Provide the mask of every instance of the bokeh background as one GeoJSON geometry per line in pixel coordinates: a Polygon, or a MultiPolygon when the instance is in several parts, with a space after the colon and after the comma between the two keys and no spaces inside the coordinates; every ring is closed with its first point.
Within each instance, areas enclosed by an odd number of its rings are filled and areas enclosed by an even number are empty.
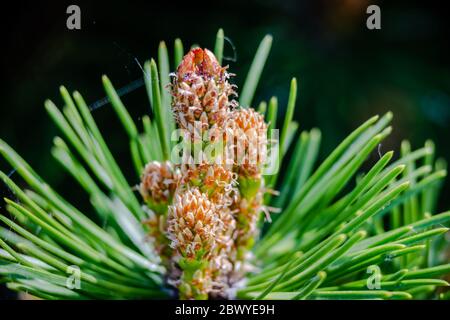
{"type": "MultiPolygon", "coordinates": [[[[394,133],[383,142],[381,151],[398,150],[402,139],[409,138],[414,148],[420,148],[428,137],[435,141],[438,155],[450,161],[450,52],[449,48],[450,30],[447,10],[428,1],[327,0],[299,1],[252,0],[246,1],[227,0],[205,2],[195,1],[155,3],[149,2],[48,2],[16,2],[2,16],[0,110],[0,136],[18,151],[53,186],[82,209],[88,205],[86,197],[50,156],[52,139],[58,132],[43,108],[44,99],[50,98],[59,106],[62,102],[57,89],[62,83],[70,90],[79,90],[91,104],[105,97],[100,80],[102,74],[107,74],[117,89],[143,77],[137,61],[142,63],[156,54],[159,41],[166,40],[169,50],[173,48],[174,38],[181,37],[186,48],[193,44],[213,48],[216,31],[222,27],[230,41],[225,48],[225,55],[238,58],[228,62],[238,85],[242,85],[257,46],[265,34],[270,33],[274,38],[272,50],[255,98],[256,102],[278,96],[281,113],[286,105],[290,79],[295,76],[299,82],[298,108],[295,116],[303,130],[318,126],[323,132],[321,158],[325,156],[352,130],[374,114],[382,114],[390,110],[394,112],[394,133]],[[69,4],[78,4],[81,9],[81,31],[71,31],[66,28],[66,9],[69,4]],[[366,25],[366,7],[377,3],[381,8],[382,30],[367,30],[366,25]]],[[[111,107],[107,104],[93,112],[120,164],[125,168],[131,168],[126,137],[111,107]]],[[[149,111],[145,89],[141,87],[122,97],[134,119],[149,111]]],[[[439,205],[440,211],[450,207],[449,182],[444,185],[439,205]]],[[[1,289],[0,298],[14,298],[13,294],[1,289]]],[[[1,158],[0,169],[6,172],[11,170],[1,158]]],[[[130,181],[136,178],[130,169],[130,181]]],[[[2,188],[2,196],[9,193],[2,188]]]]}

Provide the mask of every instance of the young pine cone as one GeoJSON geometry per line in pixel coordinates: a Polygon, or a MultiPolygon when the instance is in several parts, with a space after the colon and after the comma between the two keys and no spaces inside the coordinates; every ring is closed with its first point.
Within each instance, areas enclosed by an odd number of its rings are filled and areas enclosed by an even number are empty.
{"type": "Polygon", "coordinates": [[[154,210],[158,214],[164,214],[167,210],[167,208],[171,201],[179,181],[180,177],[179,173],[175,170],[170,162],[166,161],[161,163],[156,161],[154,161],[147,164],[141,177],[141,182],[139,188],[139,190],[144,200],[150,209],[154,210]]]}
{"type": "Polygon", "coordinates": [[[234,160],[234,169],[238,175],[238,186],[242,197],[248,200],[252,200],[258,191],[262,186],[262,171],[267,155],[267,125],[264,120],[263,116],[251,108],[247,109],[240,109],[234,111],[227,127],[227,137],[231,135],[232,139],[228,143],[228,148],[231,148],[231,152],[227,152],[227,156],[232,156],[234,160]]]}
{"type": "Polygon", "coordinates": [[[220,218],[218,210],[215,204],[209,200],[207,195],[203,193],[197,188],[191,188],[176,193],[173,202],[168,211],[168,237],[171,242],[171,247],[178,253],[179,257],[178,264],[183,273],[178,286],[180,293],[180,297],[184,299],[189,299],[193,298],[198,299],[207,298],[208,292],[210,288],[211,278],[211,273],[210,264],[217,253],[217,235],[221,233],[223,228],[223,223],[220,218]]]}
{"type": "Polygon", "coordinates": [[[237,236],[235,240],[237,249],[237,260],[244,260],[247,252],[253,247],[259,232],[258,223],[261,216],[263,201],[263,193],[259,190],[252,199],[239,198],[232,208],[237,211],[237,223],[236,221],[237,236]]]}
{"type": "Polygon", "coordinates": [[[149,217],[144,223],[148,226],[148,235],[156,250],[161,256],[164,264],[168,264],[168,259],[172,254],[169,246],[169,242],[166,236],[166,214],[168,206],[172,200],[176,188],[180,178],[177,170],[175,170],[170,162],[161,162],[154,161],[147,164],[142,175],[139,190],[150,211],[148,211],[149,217]]]}
{"type": "Polygon", "coordinates": [[[173,97],[172,108],[174,112],[175,118],[180,128],[187,130],[191,135],[198,134],[202,134],[206,130],[216,128],[214,129],[219,130],[228,118],[236,103],[235,101],[228,98],[232,95],[236,95],[234,88],[228,81],[230,75],[226,71],[226,67],[221,67],[213,53],[206,49],[195,48],[185,55],[173,79],[172,86],[172,93],[173,97]]]}
{"type": "Polygon", "coordinates": [[[201,192],[206,194],[210,200],[214,202],[219,208],[225,207],[231,204],[230,194],[236,186],[236,178],[232,172],[221,165],[215,164],[202,163],[202,164],[194,166],[182,168],[182,175],[180,187],[197,187],[201,192]]]}
{"type": "Polygon", "coordinates": [[[191,188],[185,191],[175,194],[174,200],[168,211],[168,236],[171,241],[171,246],[184,258],[195,260],[209,260],[216,245],[216,240],[215,235],[219,233],[223,227],[223,223],[220,219],[216,205],[208,199],[207,195],[203,193],[197,188],[191,188]]]}

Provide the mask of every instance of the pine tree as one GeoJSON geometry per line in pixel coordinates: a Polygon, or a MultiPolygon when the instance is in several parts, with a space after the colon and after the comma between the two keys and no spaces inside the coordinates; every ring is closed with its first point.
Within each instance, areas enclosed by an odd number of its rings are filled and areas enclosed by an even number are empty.
{"type": "MultiPolygon", "coordinates": [[[[320,163],[318,158],[321,136],[319,129],[299,132],[299,124],[293,120],[297,91],[296,78],[292,79],[279,141],[275,141],[269,132],[277,126],[277,97],[254,108],[253,97],[271,47],[272,37],[266,36],[260,44],[239,97],[227,68],[222,66],[224,35],[219,29],[213,53],[206,49],[195,48],[185,54],[181,40],[175,40],[173,69],[177,71],[171,79],[169,57],[164,41],[159,47],[157,64],[153,59],[144,65],[144,77],[153,116],[144,115],[140,131],[107,76],[102,78],[107,96],[127,135],[137,181],[128,182],[108,146],[112,142],[102,135],[87,104],[79,92],[69,93],[65,87],[60,88],[64,106],[61,112],[51,100],[44,103],[47,111],[63,135],[54,139],[53,156],[89,196],[92,211],[87,214],[65,199],[4,141],[0,140],[0,153],[29,187],[22,189],[6,173],[0,172],[0,178],[12,192],[14,199],[5,198],[6,207],[0,209],[0,277],[11,290],[27,292],[42,299],[133,299],[156,298],[205,299],[217,297],[235,299],[448,299],[450,295],[441,288],[449,285],[443,278],[450,273],[445,235],[450,218],[450,212],[436,213],[439,190],[446,173],[446,161],[434,157],[434,144],[428,140],[423,147],[413,151],[407,141],[402,142],[400,158],[393,160],[393,151],[386,152],[364,173],[361,166],[391,132],[392,113],[372,117],[351,133],[320,163]],[[222,152],[213,154],[214,163],[178,164],[171,161],[171,152],[177,144],[170,136],[177,127],[185,130],[189,142],[198,147],[202,156],[224,129],[234,134],[227,140],[242,143],[244,150],[256,145],[264,150],[251,162],[245,155],[242,162],[227,162],[222,152]],[[281,169],[268,175],[263,164],[266,157],[279,156],[281,169]],[[88,217],[92,212],[110,224],[104,229],[88,217]],[[204,129],[211,133],[204,142],[204,129]]],[[[198,155],[189,151],[188,156],[194,158],[198,155]]]]}

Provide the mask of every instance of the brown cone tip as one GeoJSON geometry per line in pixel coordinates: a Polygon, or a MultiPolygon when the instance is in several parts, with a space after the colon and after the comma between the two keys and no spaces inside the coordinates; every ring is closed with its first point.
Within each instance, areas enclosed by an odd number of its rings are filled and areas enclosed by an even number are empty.
{"type": "Polygon", "coordinates": [[[223,74],[224,68],[222,68],[213,53],[207,49],[194,48],[185,55],[182,61],[177,70],[177,75],[180,80],[184,79],[185,76],[189,74],[194,73],[202,75],[209,77],[214,77],[223,74]]]}

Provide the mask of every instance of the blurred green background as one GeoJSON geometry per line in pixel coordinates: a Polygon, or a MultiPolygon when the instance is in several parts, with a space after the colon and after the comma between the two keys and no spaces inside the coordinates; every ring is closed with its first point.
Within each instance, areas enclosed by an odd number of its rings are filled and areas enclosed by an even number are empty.
{"type": "MultiPolygon", "coordinates": [[[[0,136],[18,151],[51,184],[82,209],[87,207],[87,198],[49,155],[53,138],[58,132],[43,108],[43,102],[48,97],[61,106],[58,88],[62,83],[70,90],[79,90],[90,104],[104,97],[100,77],[107,73],[117,89],[143,77],[137,61],[142,63],[156,53],[159,41],[164,39],[172,50],[174,38],[180,37],[187,48],[194,43],[212,49],[217,29],[222,27],[230,41],[225,48],[225,56],[236,56],[236,61],[225,61],[236,76],[234,80],[238,86],[242,84],[260,40],[269,32],[274,38],[272,50],[255,98],[255,104],[274,95],[278,96],[282,114],[286,105],[290,79],[295,76],[299,82],[298,112],[295,116],[303,130],[319,126],[323,134],[321,156],[325,156],[353,129],[374,114],[382,114],[390,110],[394,112],[394,133],[383,142],[380,151],[398,150],[402,139],[409,138],[414,148],[420,147],[429,138],[435,141],[438,155],[450,160],[450,100],[449,21],[445,10],[431,2],[346,0],[286,1],[230,1],[168,3],[156,4],[148,2],[79,2],[67,3],[23,2],[13,4],[2,21],[0,136]],[[66,9],[69,4],[78,4],[81,9],[81,31],[71,31],[66,28],[66,9]],[[367,30],[366,25],[366,7],[377,3],[381,9],[381,30],[367,30]]],[[[93,112],[108,142],[132,182],[138,182],[132,172],[126,136],[108,104],[93,112]]],[[[149,110],[145,88],[141,87],[122,97],[135,120],[149,110]]],[[[449,186],[447,181],[438,208],[442,210],[450,208],[449,186]]],[[[0,170],[12,170],[1,159],[0,170]]],[[[374,154],[371,162],[379,156],[374,154]]]]}

